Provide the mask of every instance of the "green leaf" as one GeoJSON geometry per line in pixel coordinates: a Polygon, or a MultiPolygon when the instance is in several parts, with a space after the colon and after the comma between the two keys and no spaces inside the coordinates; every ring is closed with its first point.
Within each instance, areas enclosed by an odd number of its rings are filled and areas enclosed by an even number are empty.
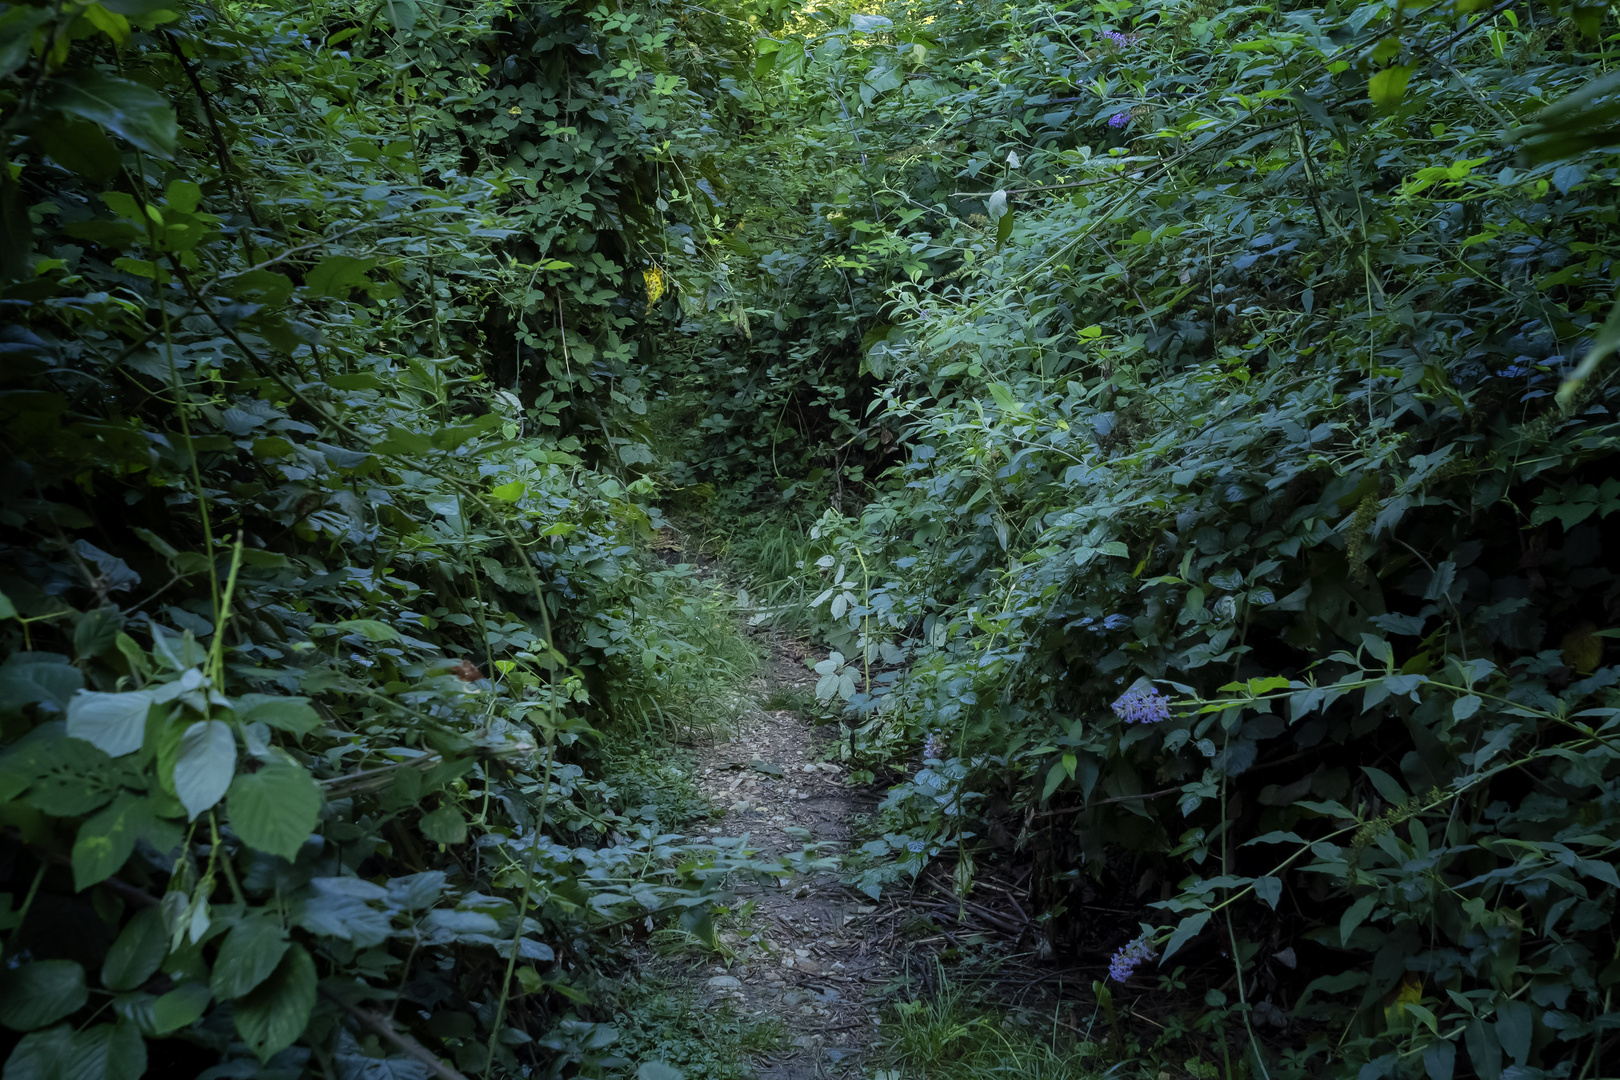
{"type": "Polygon", "coordinates": [[[305,277],[306,294],[313,297],[330,297],[346,299],[352,290],[358,288],[369,288],[373,283],[365,273],[377,264],[375,259],[341,255],[329,255],[316,264],[305,277]]]}
{"type": "Polygon", "coordinates": [[[527,489],[526,483],[522,481],[513,481],[513,482],[495,487],[491,492],[492,496],[502,501],[516,503],[523,497],[527,489]]]}
{"type": "Polygon", "coordinates": [[[1620,349],[1620,298],[1617,299],[1593,341],[1584,354],[1580,363],[1561,385],[1557,395],[1558,402],[1566,408],[1571,406],[1580,389],[1606,358],[1620,349]]]}
{"type": "Polygon", "coordinates": [[[1454,1073],[1456,1054],[1456,1045],[1452,1042],[1443,1040],[1429,1045],[1424,1049],[1423,1058],[1426,1073],[1430,1080],[1452,1080],[1454,1073]]]}
{"type": "Polygon", "coordinates": [[[83,688],[83,675],[62,656],[50,653],[13,653],[0,667],[0,710],[16,710],[31,704],[44,705],[58,711],[64,709],[75,692],[83,688]]]}
{"type": "Polygon", "coordinates": [[[144,690],[119,693],[81,691],[68,702],[66,726],[68,735],[88,742],[115,758],[139,750],[145,735],[147,716],[153,702],[153,692],[144,690]]]}
{"type": "Polygon", "coordinates": [[[1276,876],[1264,876],[1255,880],[1254,889],[1256,896],[1275,911],[1282,892],[1283,884],[1276,876]]]}
{"type": "Polygon", "coordinates": [[[124,927],[105,957],[101,971],[101,984],[113,991],[134,991],[156,973],[168,951],[169,936],[158,908],[147,908],[138,912],[124,927]]]}
{"type": "Polygon", "coordinates": [[[278,757],[256,772],[239,776],[231,786],[227,804],[231,826],[241,840],[254,849],[293,860],[314,829],[319,817],[322,800],[320,788],[308,771],[292,761],[278,757]]]}
{"type": "Polygon", "coordinates": [[[259,1059],[265,1061],[294,1043],[304,1031],[316,1000],[317,976],[313,960],[302,946],[294,944],[289,949],[270,977],[249,994],[235,1003],[233,1013],[237,1031],[259,1059]]]}
{"type": "Polygon", "coordinates": [[[1179,924],[1164,948],[1159,960],[1160,966],[1185,943],[1200,932],[1212,915],[1208,910],[1195,913],[1184,918],[1179,924]]]}
{"type": "Polygon", "coordinates": [[[107,75],[93,68],[87,68],[51,79],[41,104],[45,108],[95,123],[147,153],[166,160],[174,156],[178,131],[175,115],[167,101],[155,91],[141,84],[107,75]]]}
{"type": "Polygon", "coordinates": [[[71,858],[76,890],[81,891],[110,877],[123,867],[133,852],[135,842],[150,830],[155,820],[149,799],[125,791],[118,794],[112,804],[84,822],[80,827],[73,846],[71,858]]]}
{"type": "Polygon", "coordinates": [[[230,727],[221,721],[198,721],[188,726],[181,739],[173,775],[174,791],[192,821],[215,805],[230,787],[235,768],[236,746],[230,727]]]}
{"type": "Polygon", "coordinates": [[[52,18],[52,10],[24,5],[13,5],[0,12],[0,78],[10,75],[28,62],[32,49],[34,29],[52,18]]]}
{"type": "Polygon", "coordinates": [[[1399,104],[1406,92],[1413,69],[1410,65],[1397,65],[1375,73],[1369,78],[1369,94],[1375,106],[1382,108],[1391,108],[1399,104]]]}
{"type": "MultiPolygon", "coordinates": [[[[18,618],[18,612],[13,603],[3,592],[0,592],[0,619],[13,618],[18,618]]],[[[3,23],[4,19],[0,19],[0,23],[3,23]]]]}
{"type": "Polygon", "coordinates": [[[236,710],[238,718],[243,724],[260,723],[301,736],[321,725],[321,717],[309,703],[309,698],[277,695],[247,694],[236,699],[236,710]]]}
{"type": "Polygon", "coordinates": [[[136,1024],[121,1019],[115,1024],[102,1024],[74,1034],[68,1056],[62,1067],[62,1080],[137,1080],[145,1073],[147,1065],[146,1046],[136,1024]]]}
{"type": "Polygon", "coordinates": [[[88,990],[83,969],[77,962],[66,960],[46,960],[32,962],[0,973],[0,1024],[15,1031],[32,1031],[57,1022],[82,1008],[88,1002],[88,990]]]}
{"type": "Polygon", "coordinates": [[[183,983],[167,993],[158,997],[152,1007],[152,1018],[154,1033],[160,1036],[185,1028],[200,1019],[213,997],[207,985],[199,981],[183,983]]]}
{"type": "Polygon", "coordinates": [[[466,843],[468,832],[467,822],[460,812],[453,806],[446,805],[423,816],[420,822],[420,829],[425,838],[435,843],[450,845],[466,843]]]}
{"type": "Polygon", "coordinates": [[[1373,892],[1361,897],[1354,902],[1341,917],[1340,924],[1341,943],[1347,946],[1350,937],[1358,926],[1368,917],[1378,900],[1377,892],[1373,892]]]}
{"type": "Polygon", "coordinates": [[[240,998],[258,986],[272,974],[289,948],[288,936],[284,927],[269,917],[246,917],[232,929],[221,947],[211,973],[210,990],[213,996],[222,1000],[240,998]]]}
{"type": "Polygon", "coordinates": [[[662,1062],[645,1062],[638,1067],[637,1074],[637,1080],[684,1080],[684,1075],[682,1071],[662,1062]]]}
{"type": "Polygon", "coordinates": [[[65,1068],[73,1053],[74,1030],[65,1024],[58,1027],[24,1035],[4,1064],[4,1080],[63,1080],[65,1068]]]}
{"type": "Polygon", "coordinates": [[[1043,802],[1051,796],[1061,784],[1068,774],[1062,761],[1056,761],[1050,768],[1045,779],[1041,798],[1043,802]]]}
{"type": "Polygon", "coordinates": [[[1533,1014],[1530,1004],[1523,1000],[1507,1000],[1497,1005],[1495,1028],[1498,1041],[1502,1048],[1516,1064],[1523,1065],[1527,1062],[1531,1048],[1533,1032],[1533,1014]]]}
{"type": "Polygon", "coordinates": [[[366,619],[353,619],[337,622],[334,626],[348,633],[355,633],[372,642],[396,642],[402,640],[402,635],[392,627],[378,620],[366,619]]]}

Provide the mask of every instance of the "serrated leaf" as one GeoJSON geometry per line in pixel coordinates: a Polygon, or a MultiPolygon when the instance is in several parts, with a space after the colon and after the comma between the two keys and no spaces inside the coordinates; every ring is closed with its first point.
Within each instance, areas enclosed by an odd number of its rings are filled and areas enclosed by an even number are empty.
{"type": "Polygon", "coordinates": [[[159,93],[141,84],[107,75],[93,68],[84,68],[52,79],[41,103],[45,108],[92,122],[149,154],[164,159],[173,159],[179,128],[172,108],[159,93]]]}
{"type": "Polygon", "coordinates": [[[185,1028],[201,1018],[213,997],[207,985],[199,981],[189,981],[158,997],[152,1006],[152,1022],[154,1033],[160,1036],[185,1028]]]}
{"type": "Polygon", "coordinates": [[[77,962],[66,960],[45,960],[24,964],[16,968],[0,972],[0,1024],[15,1031],[32,1031],[53,1024],[83,1007],[88,1002],[88,990],[83,969],[77,962]]]}
{"type": "Polygon", "coordinates": [[[248,995],[238,1000],[232,1009],[236,1028],[253,1053],[263,1062],[295,1042],[304,1031],[316,1000],[317,974],[313,960],[303,946],[292,944],[272,974],[248,995]]]}
{"type": "Polygon", "coordinates": [[[174,791],[192,821],[215,805],[230,787],[235,769],[236,749],[234,737],[229,726],[221,721],[199,721],[190,725],[181,737],[173,773],[174,791]]]}
{"type": "Polygon", "coordinates": [[[238,718],[243,724],[260,723],[297,735],[306,734],[321,724],[321,717],[309,703],[309,698],[259,694],[247,694],[237,699],[235,704],[238,718]]]}
{"type": "Polygon", "coordinates": [[[110,877],[123,867],[133,852],[135,841],[150,831],[154,821],[150,800],[125,791],[119,793],[113,803],[80,825],[71,854],[71,860],[76,890],[81,891],[110,877]]]}
{"type": "Polygon", "coordinates": [[[311,775],[301,765],[278,757],[256,772],[237,777],[230,787],[227,809],[231,826],[240,839],[254,849],[293,860],[318,821],[322,799],[320,788],[311,775]]]}
{"type": "Polygon", "coordinates": [[[148,908],[140,911],[125,925],[105,957],[101,971],[101,984],[113,991],[132,991],[142,985],[156,973],[168,951],[169,936],[158,908],[148,908]]]}
{"type": "Polygon", "coordinates": [[[423,816],[419,824],[423,836],[435,843],[450,845],[465,843],[468,835],[467,821],[454,806],[443,806],[423,816]]]}
{"type": "Polygon", "coordinates": [[[211,973],[209,987],[213,996],[222,1000],[234,999],[249,993],[272,974],[289,948],[287,932],[279,923],[268,917],[246,917],[232,928],[221,947],[211,973]]]}
{"type": "Polygon", "coordinates": [[[144,738],[147,716],[154,699],[151,691],[132,691],[121,693],[105,693],[81,690],[67,703],[67,735],[87,741],[114,758],[139,750],[144,738]]]}

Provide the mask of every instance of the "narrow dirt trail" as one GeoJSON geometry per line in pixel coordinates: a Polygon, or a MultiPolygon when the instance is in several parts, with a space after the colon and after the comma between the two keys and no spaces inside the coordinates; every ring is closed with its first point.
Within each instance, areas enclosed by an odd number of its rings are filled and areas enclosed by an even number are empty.
{"type": "MultiPolygon", "coordinates": [[[[778,886],[739,885],[739,903],[753,903],[747,923],[720,936],[735,955],[729,966],[716,958],[692,966],[688,974],[701,1000],[710,1003],[728,1001],[745,1017],[780,1019],[787,1029],[788,1048],[756,1062],[762,1080],[793,1080],[842,1075],[857,1068],[877,1025],[876,989],[897,977],[896,958],[872,946],[874,905],[860,893],[841,884],[837,872],[823,870],[779,879],[778,886]]],[[[758,711],[744,718],[731,740],[699,749],[698,785],[726,815],[707,830],[715,836],[749,836],[749,846],[766,856],[791,854],[809,846],[825,856],[844,852],[853,836],[853,819],[873,809],[877,793],[848,786],[846,769],[827,760],[828,737],[789,711],[758,711]]],[[[808,692],[813,683],[801,644],[772,636],[769,657],[751,689],[756,701],[765,702],[789,687],[808,692]]]]}

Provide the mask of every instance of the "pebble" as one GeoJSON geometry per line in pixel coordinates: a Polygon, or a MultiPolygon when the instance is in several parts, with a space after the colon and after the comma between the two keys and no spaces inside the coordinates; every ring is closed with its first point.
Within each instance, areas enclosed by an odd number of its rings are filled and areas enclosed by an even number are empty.
{"type": "Polygon", "coordinates": [[[730,975],[718,975],[708,979],[706,985],[709,990],[718,991],[740,989],[742,985],[740,980],[730,975]]]}

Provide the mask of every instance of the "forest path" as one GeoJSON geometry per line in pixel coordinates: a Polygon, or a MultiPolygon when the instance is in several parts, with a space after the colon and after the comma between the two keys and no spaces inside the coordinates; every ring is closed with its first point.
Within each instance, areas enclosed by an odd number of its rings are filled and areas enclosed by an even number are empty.
{"type": "MultiPolygon", "coordinates": [[[[739,884],[739,907],[750,914],[721,932],[721,940],[734,954],[729,965],[714,957],[690,965],[686,974],[704,1003],[729,1002],[745,1019],[779,1019],[788,1033],[784,1050],[755,1062],[762,1080],[798,1080],[841,1075],[857,1067],[878,1023],[877,988],[896,979],[897,959],[886,947],[893,935],[885,932],[880,946],[870,899],[841,883],[836,869],[816,869],[765,885],[739,884]]],[[[763,709],[745,716],[729,740],[698,749],[697,784],[726,815],[707,829],[713,836],[748,836],[750,846],[765,856],[788,855],[809,848],[824,857],[847,851],[856,817],[874,809],[878,793],[848,786],[845,767],[828,760],[829,738],[792,711],[763,709]]],[[[750,689],[755,700],[767,704],[791,695],[807,696],[814,683],[803,644],[773,633],[766,641],[770,654],[750,689]]]]}

